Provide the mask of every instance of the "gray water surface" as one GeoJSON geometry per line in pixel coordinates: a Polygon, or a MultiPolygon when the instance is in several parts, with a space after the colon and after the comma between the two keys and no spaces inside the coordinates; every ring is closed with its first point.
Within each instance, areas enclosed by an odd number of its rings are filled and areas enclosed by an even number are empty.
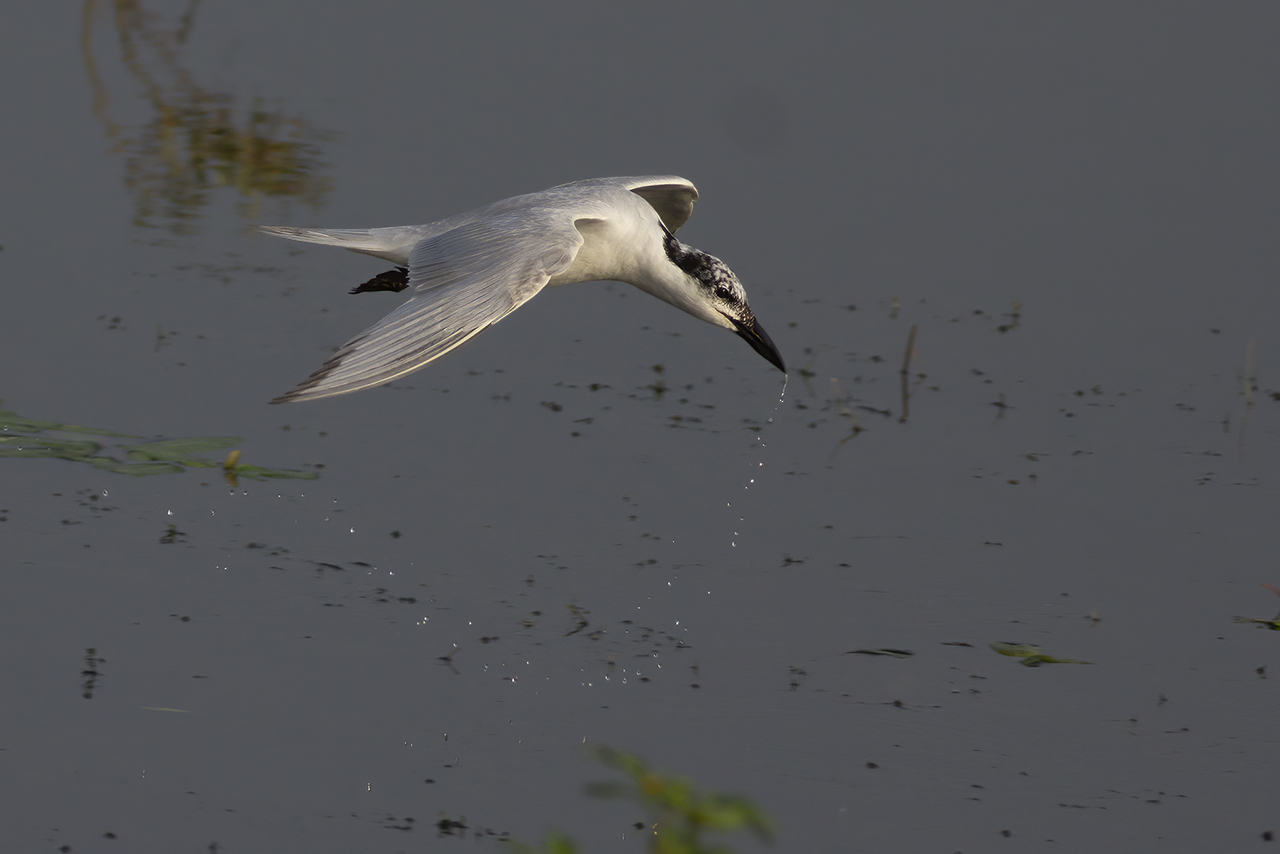
{"type": "Polygon", "coordinates": [[[790,11],[725,4],[329,5],[283,2],[20,4],[0,14],[0,145],[6,176],[0,200],[0,401],[20,415],[152,438],[238,436],[244,463],[318,474],[318,480],[226,481],[218,467],[136,478],[61,459],[0,459],[0,849],[27,852],[421,852],[567,830],[589,851],[638,850],[635,807],[587,798],[583,783],[610,778],[584,747],[611,744],[709,788],[746,794],[775,819],[776,851],[1244,851],[1277,832],[1277,633],[1232,617],[1273,618],[1280,412],[1276,227],[1280,9],[1248,4],[814,4],[790,11]],[[358,228],[430,221],[497,199],[587,177],[669,173],[693,179],[703,195],[681,238],[731,264],[793,372],[787,381],[740,341],[618,282],[550,290],[463,348],[388,387],[302,405],[265,405],[399,302],[395,294],[346,295],[386,263],[256,235],[252,222],[358,228]],[[990,642],[1034,643],[1048,655],[1092,662],[1025,667],[990,642]],[[466,823],[465,839],[436,837],[442,817],[466,823]]]}

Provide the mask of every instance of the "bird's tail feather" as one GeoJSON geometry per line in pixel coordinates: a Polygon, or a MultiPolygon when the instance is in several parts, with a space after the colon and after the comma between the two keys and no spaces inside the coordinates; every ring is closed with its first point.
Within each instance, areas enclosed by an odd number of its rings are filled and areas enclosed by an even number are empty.
{"type": "Polygon", "coordinates": [[[386,250],[388,241],[385,236],[374,235],[370,229],[310,229],[274,226],[258,226],[258,230],[264,233],[298,241],[338,246],[356,251],[372,252],[386,250]]]}
{"type": "Polygon", "coordinates": [[[408,255],[414,244],[430,233],[429,226],[415,226],[362,229],[311,229],[276,226],[257,226],[260,232],[293,240],[335,246],[385,259],[400,265],[407,265],[408,255]]]}

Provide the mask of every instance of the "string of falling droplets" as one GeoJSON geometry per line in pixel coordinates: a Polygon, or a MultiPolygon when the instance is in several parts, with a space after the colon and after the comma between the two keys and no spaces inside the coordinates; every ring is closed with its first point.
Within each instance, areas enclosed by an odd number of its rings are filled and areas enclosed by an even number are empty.
{"type": "MultiPolygon", "coordinates": [[[[784,402],[789,376],[784,374],[784,380],[777,404],[774,408],[775,414],[784,402]]],[[[761,449],[768,446],[761,438],[761,433],[757,432],[757,440],[761,449]]],[[[743,485],[744,491],[750,489],[751,485],[755,483],[755,478],[749,478],[747,483],[743,485]]],[[[764,461],[758,461],[756,467],[761,469],[764,465],[764,461]]],[[[765,424],[772,424],[774,421],[774,417],[769,417],[765,424]]],[[[734,538],[740,536],[740,532],[734,529],[733,534],[734,538]]],[[[736,539],[731,539],[731,547],[736,548],[736,539]]],[[[745,522],[744,517],[739,516],[736,522],[745,522]]],[[[726,502],[726,507],[732,508],[732,502],[726,502]]]]}

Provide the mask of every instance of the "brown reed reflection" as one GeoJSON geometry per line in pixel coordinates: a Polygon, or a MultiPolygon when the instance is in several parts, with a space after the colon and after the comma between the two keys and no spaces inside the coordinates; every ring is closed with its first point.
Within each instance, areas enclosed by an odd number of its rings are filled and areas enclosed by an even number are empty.
{"type": "Polygon", "coordinates": [[[254,99],[248,107],[236,106],[233,96],[201,88],[180,61],[200,2],[192,0],[174,26],[136,0],[85,1],[82,25],[82,53],[92,92],[92,106],[116,152],[125,157],[125,184],[134,197],[136,226],[163,228],[174,233],[194,233],[206,207],[221,187],[236,191],[238,212],[247,219],[258,219],[265,200],[299,201],[318,209],[331,186],[319,144],[333,135],[312,129],[303,119],[254,99]],[[123,76],[101,66],[95,54],[95,27],[105,18],[115,33],[123,76]],[[117,111],[144,115],[142,122],[118,121],[111,113],[114,94],[117,111]]]}

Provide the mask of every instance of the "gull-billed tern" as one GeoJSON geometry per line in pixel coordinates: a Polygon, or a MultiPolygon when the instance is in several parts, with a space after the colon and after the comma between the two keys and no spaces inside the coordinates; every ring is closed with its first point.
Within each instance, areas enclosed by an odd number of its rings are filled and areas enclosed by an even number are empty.
{"type": "Polygon", "coordinates": [[[345,230],[260,226],[262,232],[294,240],[337,246],[391,261],[398,269],[377,276],[351,292],[413,289],[408,301],[337,350],[314,374],[271,403],[318,399],[380,385],[421,368],[490,327],[547,286],[597,280],[626,282],[714,325],[736,332],[767,360],[785,372],[783,356],[755,319],[739,280],[720,259],[683,244],[673,236],[690,216],[698,193],[691,181],[673,176],[589,179],[499,201],[428,225],[345,230]]]}

